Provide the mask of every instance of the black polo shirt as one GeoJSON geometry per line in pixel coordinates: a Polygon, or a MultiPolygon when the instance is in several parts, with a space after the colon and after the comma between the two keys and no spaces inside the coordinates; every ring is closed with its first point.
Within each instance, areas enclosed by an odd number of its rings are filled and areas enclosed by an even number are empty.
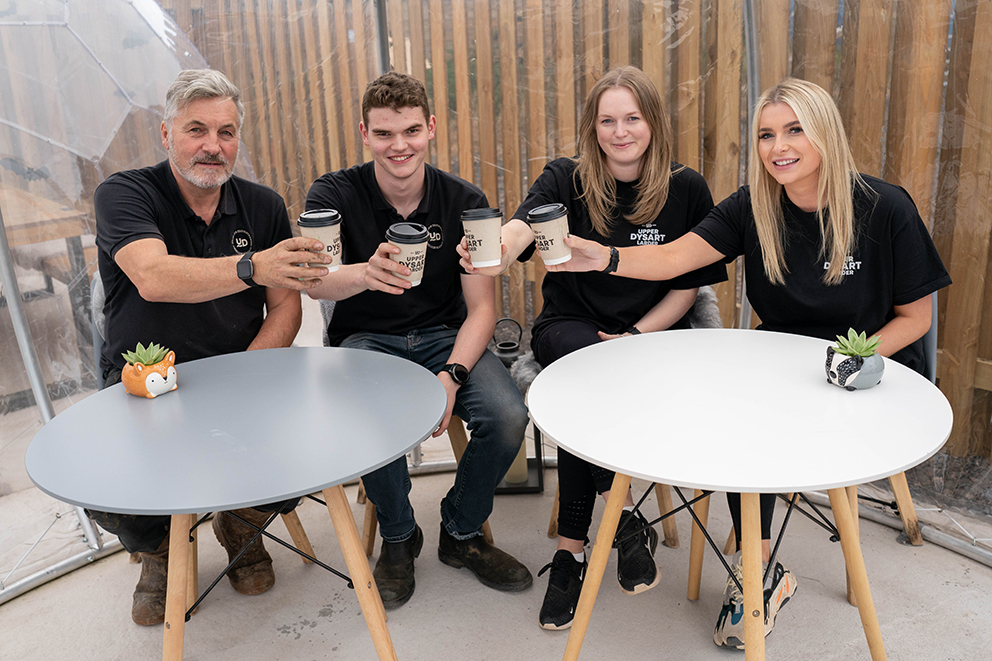
{"type": "MultiPolygon", "coordinates": [[[[752,212],[749,187],[744,186],[718,205],[708,217],[692,230],[731,260],[743,254],[748,299],[763,322],[758,328],[835,340],[837,335],[846,335],[849,328],[872,335],[894,317],[894,306],[909,304],[952,283],[910,195],[902,188],[862,174],[872,193],[854,187],[855,245],[847,258],[843,281],[836,285],[826,285],[822,279],[829,264],[823,255],[821,233],[815,213],[801,211],[782,193],[786,236],[784,255],[786,268],[783,285],[773,285],[765,275],[760,244],[752,212]]],[[[922,339],[893,354],[892,358],[920,372],[923,364],[922,339]]]]}
{"type": "Polygon", "coordinates": [[[246,350],[257,334],[264,318],[265,288],[258,287],[207,302],[192,304],[149,302],[143,299],[135,286],[114,261],[118,250],[137,239],[154,238],[164,241],[170,255],[201,258],[222,257],[267,249],[292,236],[285,204],[275,190],[234,176],[222,186],[220,203],[209,227],[184,201],[167,160],[151,167],[114,173],[96,189],[94,199],[97,227],[98,263],[106,294],[106,338],[100,367],[124,367],[123,353],[141,343],[157,342],[175,351],[178,362],[246,350]]]}
{"type": "MultiPolygon", "coordinates": [[[[531,187],[526,198],[512,217],[526,221],[528,210],[550,203],[563,203],[568,209],[569,232],[584,239],[619,247],[666,244],[682,236],[702,220],[713,207],[711,195],[703,176],[691,169],[674,163],[667,201],[653,222],[638,226],[630,224],[625,217],[634,211],[637,195],[636,182],[616,182],[616,201],[609,237],[603,237],[593,228],[586,205],[582,199],[582,190],[575,180],[576,160],[569,158],[560,158],[549,162],[531,187]]],[[[635,324],[672,290],[691,289],[727,280],[726,269],[722,264],[710,265],[668,281],[646,281],[599,273],[548,272],[542,284],[544,306],[534,323],[533,337],[538,338],[552,323],[565,320],[588,321],[604,332],[618,334],[635,324]]],[[[535,249],[533,243],[518,257],[522,261],[528,259],[535,249]]],[[[688,328],[688,320],[684,318],[672,324],[671,328],[688,328]]]]}
{"type": "Polygon", "coordinates": [[[411,331],[441,326],[460,327],[467,315],[460,278],[464,274],[455,248],[463,236],[460,216],[464,209],[489,207],[486,197],[477,186],[425,164],[426,192],[417,209],[405,220],[384,198],[375,179],[374,161],[324,175],[313,183],[306,201],[307,210],[333,208],[342,214],[342,264],[366,263],[385,238],[385,231],[394,223],[406,221],[422,224],[428,228],[429,240],[422,284],[397,295],[374,291],[366,291],[338,302],[328,329],[329,340],[335,347],[353,333],[366,332],[399,335],[411,331]]]}

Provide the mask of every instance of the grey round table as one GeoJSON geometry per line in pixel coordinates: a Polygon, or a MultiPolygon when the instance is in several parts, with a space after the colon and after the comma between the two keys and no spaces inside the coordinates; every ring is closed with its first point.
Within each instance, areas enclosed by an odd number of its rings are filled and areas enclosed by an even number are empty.
{"type": "Polygon", "coordinates": [[[380,659],[395,659],[381,603],[341,484],[389,463],[427,438],[441,422],[447,401],[443,387],[433,374],[412,362],[379,353],[341,348],[282,348],[231,354],[178,364],[178,389],[153,399],[129,396],[119,384],[90,396],[53,418],[33,439],[24,458],[29,476],[41,490],[67,503],[114,513],[172,515],[164,658],[181,658],[188,579],[191,564],[189,534],[196,512],[229,510],[288,499],[323,490],[334,527],[380,659]]]}
{"type": "Polygon", "coordinates": [[[764,659],[759,494],[828,489],[852,586],[873,659],[884,659],[885,655],[846,488],[898,473],[931,457],[948,439],[952,422],[951,408],[941,392],[924,377],[886,358],[882,383],[872,389],[850,392],[827,383],[824,369],[828,342],[810,337],[754,330],[698,329],[645,334],[597,344],[569,354],[540,372],[528,392],[528,405],[538,429],[570,452],[616,472],[569,637],[565,659],[577,658],[632,476],[709,491],[742,492],[742,550],[744,570],[745,659],[764,659]]]}

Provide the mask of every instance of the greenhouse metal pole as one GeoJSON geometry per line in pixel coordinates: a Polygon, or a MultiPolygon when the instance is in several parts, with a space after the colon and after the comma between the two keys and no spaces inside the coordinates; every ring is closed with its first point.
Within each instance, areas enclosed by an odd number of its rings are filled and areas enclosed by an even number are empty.
{"type": "MultiPolygon", "coordinates": [[[[757,47],[757,30],[755,16],[754,0],[744,0],[743,9],[743,19],[747,80],[747,115],[745,153],[749,151],[751,136],[750,132],[753,119],[753,114],[761,86],[757,47]]],[[[752,309],[747,295],[746,278],[742,278],[740,314],[737,327],[741,329],[750,329],[752,318],[752,309]]]]}
{"type": "MultiPolygon", "coordinates": [[[[0,210],[0,281],[3,285],[13,327],[24,365],[36,402],[42,417],[43,423],[47,424],[54,416],[54,409],[47,390],[22,305],[21,296],[14,272],[5,227],[3,221],[2,210],[0,210]]],[[[92,550],[100,550],[102,541],[92,522],[81,507],[74,507],[85,537],[85,541],[92,550]]]]}

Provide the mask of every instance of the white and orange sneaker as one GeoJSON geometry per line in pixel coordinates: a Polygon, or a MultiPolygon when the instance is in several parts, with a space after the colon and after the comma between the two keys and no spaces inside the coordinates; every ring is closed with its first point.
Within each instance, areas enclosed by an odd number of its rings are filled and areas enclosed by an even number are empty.
{"type": "MultiPolygon", "coordinates": [[[[744,650],[743,596],[733,579],[728,577],[723,606],[719,615],[714,634],[714,642],[719,646],[744,650]]],[[[777,561],[775,567],[768,577],[764,591],[765,637],[769,634],[773,628],[777,614],[796,592],[797,582],[795,576],[777,561]]],[[[742,568],[740,551],[733,557],[732,568],[735,576],[742,581],[742,568]]],[[[767,568],[767,564],[763,562],[763,571],[767,568]]]]}

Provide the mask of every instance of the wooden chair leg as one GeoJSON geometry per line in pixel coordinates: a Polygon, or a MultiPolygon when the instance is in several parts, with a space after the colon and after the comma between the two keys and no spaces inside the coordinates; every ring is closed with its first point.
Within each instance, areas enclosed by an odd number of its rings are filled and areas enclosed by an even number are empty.
{"type": "MultiPolygon", "coordinates": [[[[671,495],[671,487],[665,484],[655,483],[655,492],[660,516],[663,516],[672,511],[674,508],[671,495]]],[[[674,516],[670,516],[662,521],[662,525],[664,537],[664,545],[670,548],[678,548],[680,543],[679,541],[677,525],[674,516]]]]}
{"type": "Polygon", "coordinates": [[[905,473],[901,472],[888,478],[898,507],[900,516],[903,522],[905,532],[912,545],[923,545],[923,540],[905,473]]]}
{"type": "MultiPolygon", "coordinates": [[[[290,535],[296,548],[301,551],[315,557],[313,549],[296,511],[294,510],[289,513],[281,515],[282,520],[290,535]]],[[[306,564],[313,564],[310,560],[301,556],[302,561],[306,564]]]]}
{"type": "MultiPolygon", "coordinates": [[[[468,439],[463,422],[458,416],[452,415],[447,431],[449,439],[456,461],[460,462],[462,456],[468,444],[468,439]]],[[[485,521],[481,528],[485,540],[490,544],[495,544],[488,521],[485,521]]]]}
{"type": "Polygon", "coordinates": [[[559,512],[559,504],[560,492],[558,487],[556,485],[556,489],[551,514],[547,532],[547,537],[554,540],[558,535],[557,521],[559,512]]]}
{"type": "Polygon", "coordinates": [[[735,554],[738,549],[737,548],[735,529],[733,525],[731,525],[730,531],[726,542],[723,551],[723,555],[731,555],[735,554]]]}
{"type": "MultiPolygon", "coordinates": [[[[704,549],[706,543],[705,538],[694,520],[693,523],[690,545],[690,560],[687,595],[689,600],[696,601],[699,597],[704,549]]],[[[693,508],[702,525],[705,526],[708,520],[708,512],[711,498],[707,497],[696,503],[693,508]]],[[[702,495],[702,491],[694,490],[694,499],[702,495]]]]}
{"type": "Polygon", "coordinates": [[[356,498],[356,504],[366,504],[367,498],[363,482],[360,477],[359,482],[359,486],[356,498]]]}
{"type": "Polygon", "coordinates": [[[362,541],[367,558],[371,556],[374,550],[376,532],[377,528],[376,509],[373,503],[367,502],[365,506],[364,520],[362,530],[362,541]]]}

